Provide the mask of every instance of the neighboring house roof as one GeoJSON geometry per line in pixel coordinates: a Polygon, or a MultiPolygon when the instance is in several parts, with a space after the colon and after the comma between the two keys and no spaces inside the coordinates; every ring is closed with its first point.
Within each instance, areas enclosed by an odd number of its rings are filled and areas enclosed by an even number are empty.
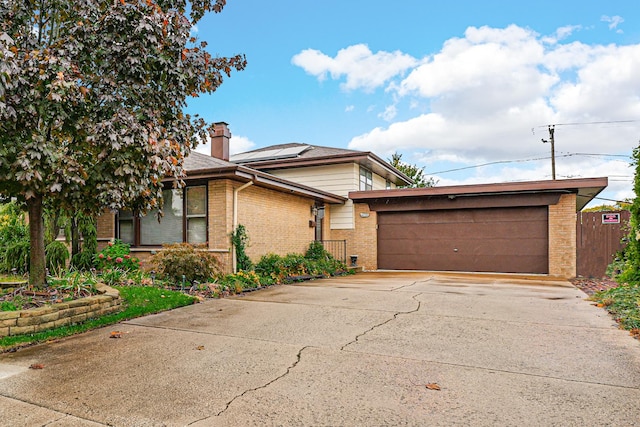
{"type": "Polygon", "coordinates": [[[275,176],[249,167],[236,164],[201,153],[193,151],[189,156],[185,158],[184,165],[186,176],[185,180],[210,179],[232,179],[243,182],[247,182],[251,181],[257,185],[279,191],[311,198],[323,202],[337,204],[342,204],[348,199],[338,195],[286,180],[275,176]]]}
{"type": "Polygon", "coordinates": [[[238,154],[231,156],[230,161],[238,164],[249,165],[253,168],[265,171],[270,170],[294,168],[306,166],[321,166],[333,164],[356,163],[372,171],[397,185],[408,185],[413,184],[412,179],[373,153],[332,147],[319,146],[297,143],[289,143],[270,146],[238,154]]]}
{"type": "Polygon", "coordinates": [[[564,193],[571,193],[576,194],[576,210],[580,210],[608,186],[608,178],[604,177],[597,178],[587,178],[554,180],[484,184],[433,187],[387,190],[349,192],[349,198],[357,202],[367,202],[385,200],[391,200],[403,198],[434,198],[439,197],[453,199],[460,197],[517,194],[564,193]]]}

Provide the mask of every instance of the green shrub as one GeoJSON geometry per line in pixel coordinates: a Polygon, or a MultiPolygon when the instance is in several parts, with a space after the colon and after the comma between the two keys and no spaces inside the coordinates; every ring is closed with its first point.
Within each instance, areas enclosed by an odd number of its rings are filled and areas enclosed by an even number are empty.
{"type": "Polygon", "coordinates": [[[71,266],[76,269],[82,271],[88,271],[95,267],[96,263],[95,262],[95,253],[83,250],[72,257],[71,262],[71,266]]]}
{"type": "Polygon", "coordinates": [[[115,241],[109,243],[96,257],[96,265],[99,270],[103,270],[116,268],[131,271],[137,271],[140,267],[140,262],[137,258],[130,255],[130,245],[121,241],[116,239],[115,241]]]}
{"type": "Polygon", "coordinates": [[[263,284],[260,276],[255,271],[240,271],[234,274],[229,274],[223,277],[219,282],[222,286],[222,288],[238,293],[246,290],[257,289],[263,284]]]}
{"type": "Polygon", "coordinates": [[[237,270],[250,270],[254,267],[250,259],[246,253],[246,249],[249,244],[249,238],[247,234],[246,229],[243,225],[238,225],[236,229],[231,236],[231,242],[235,249],[236,259],[236,264],[237,270]]]}
{"type": "Polygon", "coordinates": [[[176,244],[164,245],[162,250],[151,257],[150,264],[156,272],[158,278],[170,281],[176,284],[182,283],[183,278],[190,283],[195,281],[204,282],[219,275],[220,265],[216,256],[206,251],[206,248],[202,245],[193,245],[186,243],[180,243],[176,244]]]}
{"type": "Polygon", "coordinates": [[[57,276],[61,275],[66,268],[66,263],[69,258],[69,252],[66,245],[59,241],[53,241],[49,243],[45,249],[46,268],[48,269],[50,274],[57,276]]]}
{"type": "Polygon", "coordinates": [[[71,266],[82,271],[88,271],[96,267],[97,239],[97,232],[95,222],[93,218],[82,215],[79,215],[78,227],[83,239],[81,251],[73,255],[71,261],[71,266]]]}
{"type": "Polygon", "coordinates": [[[28,240],[21,239],[7,244],[4,254],[4,271],[13,271],[14,268],[17,274],[24,274],[28,272],[29,266],[30,244],[28,240]]]}
{"type": "Polygon", "coordinates": [[[320,260],[330,258],[333,256],[328,252],[326,250],[323,245],[320,241],[312,241],[304,256],[308,259],[315,260],[320,260]]]}
{"type": "Polygon", "coordinates": [[[0,271],[11,272],[14,267],[18,273],[22,274],[28,271],[29,243],[29,231],[24,219],[24,214],[19,208],[16,203],[13,202],[0,205],[0,271]]]}
{"type": "Polygon", "coordinates": [[[310,257],[304,256],[300,254],[289,254],[282,256],[271,254],[264,255],[255,266],[255,272],[268,281],[275,283],[283,283],[298,276],[330,276],[347,271],[347,266],[342,262],[335,259],[322,248],[322,251],[318,250],[318,246],[314,245],[307,252],[310,257]]]}

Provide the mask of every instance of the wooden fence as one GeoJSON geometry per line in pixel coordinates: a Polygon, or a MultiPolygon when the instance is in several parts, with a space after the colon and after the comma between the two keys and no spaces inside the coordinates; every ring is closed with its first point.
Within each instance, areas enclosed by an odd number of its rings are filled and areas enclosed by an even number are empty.
{"type": "Polygon", "coordinates": [[[630,215],[630,211],[612,211],[608,212],[577,212],[577,277],[588,277],[599,278],[605,276],[607,267],[614,259],[617,252],[623,249],[625,245],[621,240],[628,235],[628,226],[630,215]]]}

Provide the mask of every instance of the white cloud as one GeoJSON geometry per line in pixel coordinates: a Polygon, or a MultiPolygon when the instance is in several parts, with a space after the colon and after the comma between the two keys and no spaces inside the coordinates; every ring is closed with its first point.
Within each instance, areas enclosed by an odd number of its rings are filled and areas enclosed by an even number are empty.
{"type": "Polygon", "coordinates": [[[601,16],[601,21],[609,23],[608,24],[608,28],[611,30],[618,30],[615,32],[622,33],[622,30],[621,30],[616,27],[625,21],[624,20],[623,18],[619,16],[614,16],[610,17],[606,15],[601,16]]]}
{"type": "Polygon", "coordinates": [[[395,105],[391,105],[386,107],[384,112],[379,114],[378,116],[382,118],[382,119],[386,121],[390,121],[392,120],[396,117],[397,113],[397,109],[395,105]]]}
{"type": "Polygon", "coordinates": [[[562,40],[568,37],[574,33],[576,31],[582,29],[582,25],[569,25],[567,26],[561,27],[556,30],[556,34],[557,40],[562,40]]]}
{"type": "Polygon", "coordinates": [[[369,91],[381,86],[394,77],[417,64],[415,58],[397,51],[393,52],[387,52],[381,51],[374,54],[367,45],[357,44],[340,50],[334,58],[313,49],[307,49],[294,56],[291,60],[293,64],[302,68],[308,73],[323,81],[329,76],[333,79],[340,79],[346,76],[346,82],[341,85],[343,89],[348,90],[363,89],[369,91]]]}
{"type": "Polygon", "coordinates": [[[353,105],[347,105],[349,106],[345,107],[345,112],[350,112],[354,110],[355,108],[355,106],[353,105]]]}
{"type": "MultiPolygon", "coordinates": [[[[589,45],[581,42],[561,43],[562,38],[581,27],[564,27],[556,30],[554,43],[531,30],[513,25],[506,28],[470,27],[461,38],[453,38],[445,42],[440,50],[421,61],[415,61],[415,66],[403,80],[388,86],[394,97],[395,109],[405,100],[409,106],[428,105],[428,110],[415,113],[413,117],[377,127],[350,140],[349,148],[373,151],[386,158],[396,150],[427,154],[413,158],[405,156],[404,160],[425,165],[469,166],[498,161],[544,158],[550,156],[550,145],[542,143],[541,138],[548,139],[546,124],[559,124],[556,129],[557,176],[562,177],[624,176],[610,180],[608,192],[630,196],[632,171],[626,169],[627,160],[613,161],[591,156],[573,156],[577,153],[629,154],[638,142],[640,123],[598,123],[640,119],[640,44],[623,46],[609,45],[589,45]],[[573,123],[594,123],[579,125],[564,125],[573,123]]],[[[456,177],[448,174],[437,177],[441,186],[448,183],[493,182],[550,179],[549,159],[536,162],[509,163],[471,169],[456,177]]],[[[360,87],[374,87],[377,83],[361,83],[360,87]]],[[[612,18],[613,29],[623,21],[612,18]]],[[[386,121],[390,116],[383,113],[379,116],[386,121]]]]}

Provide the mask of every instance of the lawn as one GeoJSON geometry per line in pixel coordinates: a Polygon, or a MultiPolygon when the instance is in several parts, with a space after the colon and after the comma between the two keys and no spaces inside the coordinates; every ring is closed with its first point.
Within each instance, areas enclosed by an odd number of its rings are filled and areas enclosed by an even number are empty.
{"type": "Polygon", "coordinates": [[[0,353],[14,350],[18,348],[61,338],[117,323],[126,320],[172,309],[192,304],[198,299],[194,297],[180,292],[153,287],[139,286],[113,286],[118,290],[123,301],[124,310],[120,312],[94,319],[78,324],[61,327],[32,334],[4,337],[0,339],[0,353]]]}

